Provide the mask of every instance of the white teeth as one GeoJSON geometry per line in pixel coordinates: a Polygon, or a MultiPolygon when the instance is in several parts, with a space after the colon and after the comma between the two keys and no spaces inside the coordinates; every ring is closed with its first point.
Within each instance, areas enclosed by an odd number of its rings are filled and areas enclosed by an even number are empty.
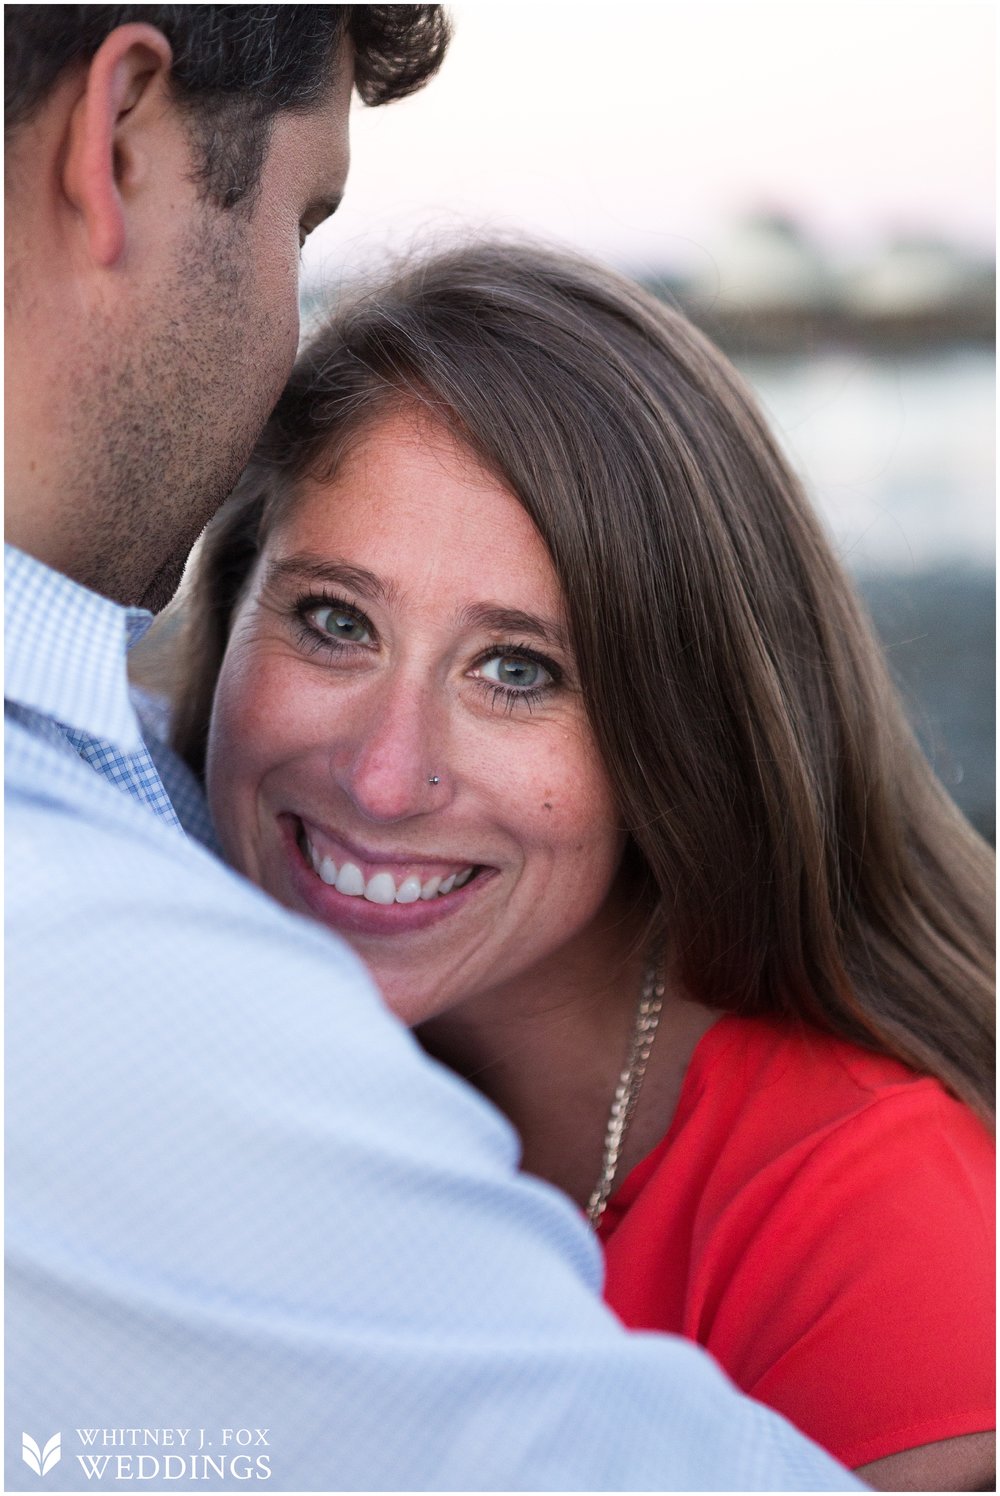
{"type": "Polygon", "coordinates": [[[341,868],[337,876],[336,885],[338,892],[351,896],[362,896],[365,892],[365,881],[360,869],[354,863],[346,862],[341,868]]]}
{"type": "Polygon", "coordinates": [[[370,902],[382,905],[415,903],[419,900],[428,901],[465,886],[473,875],[474,868],[470,867],[444,878],[434,875],[423,884],[416,874],[407,875],[397,888],[393,875],[387,871],[376,873],[366,881],[360,868],[352,862],[346,862],[338,869],[332,857],[320,855],[308,839],[304,837],[306,855],[317,876],[327,885],[334,886],[342,894],[353,897],[363,896],[370,902]]]}
{"type": "Polygon", "coordinates": [[[370,902],[383,905],[389,905],[395,902],[396,894],[396,886],[392,875],[387,872],[374,874],[368,881],[364,890],[364,897],[370,902]]]}
{"type": "Polygon", "coordinates": [[[421,898],[422,890],[420,879],[413,874],[406,878],[395,893],[395,902],[401,904],[407,904],[415,902],[421,898]]]}

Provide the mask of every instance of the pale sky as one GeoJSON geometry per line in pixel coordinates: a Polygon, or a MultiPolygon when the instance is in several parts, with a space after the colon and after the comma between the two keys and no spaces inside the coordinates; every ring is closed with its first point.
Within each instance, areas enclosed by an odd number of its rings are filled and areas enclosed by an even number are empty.
{"type": "Polygon", "coordinates": [[[335,219],[312,236],[304,257],[307,280],[406,246],[429,225],[440,234],[460,225],[529,230],[638,269],[661,264],[696,265],[739,211],[761,204],[789,210],[835,251],[863,250],[891,231],[930,231],[989,251],[994,227],[995,7],[989,0],[661,0],[657,3],[555,3],[551,0],[462,0],[450,6],[456,36],[440,76],[415,98],[372,111],[356,106],[353,122],[353,167],[345,204],[335,219]]]}

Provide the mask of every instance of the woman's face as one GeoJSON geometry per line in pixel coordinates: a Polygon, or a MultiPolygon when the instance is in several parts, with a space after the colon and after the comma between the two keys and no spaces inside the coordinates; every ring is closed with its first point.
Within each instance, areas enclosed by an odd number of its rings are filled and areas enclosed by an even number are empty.
{"type": "Polygon", "coordinates": [[[522,978],[588,930],[608,899],[625,845],[611,790],[589,727],[568,640],[563,597],[545,546],[522,506],[441,427],[411,413],[381,419],[356,441],[330,483],[305,483],[267,543],[236,614],[215,697],[208,758],[209,799],[227,859],[284,904],[341,932],[370,965],[390,1005],[410,1025],[522,978]]]}

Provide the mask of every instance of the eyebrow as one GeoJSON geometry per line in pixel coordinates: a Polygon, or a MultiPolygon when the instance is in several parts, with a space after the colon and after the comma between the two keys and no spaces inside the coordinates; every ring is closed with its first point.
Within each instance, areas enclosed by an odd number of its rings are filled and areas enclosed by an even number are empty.
{"type": "Polygon", "coordinates": [[[328,583],[334,586],[345,587],[367,599],[392,603],[396,596],[396,589],[368,570],[334,558],[321,558],[311,553],[305,552],[271,561],[266,568],[265,587],[270,587],[290,580],[302,583],[328,583]]]}
{"type": "Polygon", "coordinates": [[[459,615],[459,627],[509,634],[529,634],[552,646],[570,653],[569,637],[564,627],[554,620],[544,619],[525,611],[489,604],[476,604],[465,607],[459,615]]]}

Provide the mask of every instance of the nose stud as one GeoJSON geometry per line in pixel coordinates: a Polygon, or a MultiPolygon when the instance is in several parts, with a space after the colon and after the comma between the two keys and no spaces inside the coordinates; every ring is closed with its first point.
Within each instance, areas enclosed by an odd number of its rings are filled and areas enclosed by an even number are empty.
{"type": "Polygon", "coordinates": [[[433,786],[440,784],[440,779],[438,775],[433,775],[428,777],[428,783],[433,786]]]}

